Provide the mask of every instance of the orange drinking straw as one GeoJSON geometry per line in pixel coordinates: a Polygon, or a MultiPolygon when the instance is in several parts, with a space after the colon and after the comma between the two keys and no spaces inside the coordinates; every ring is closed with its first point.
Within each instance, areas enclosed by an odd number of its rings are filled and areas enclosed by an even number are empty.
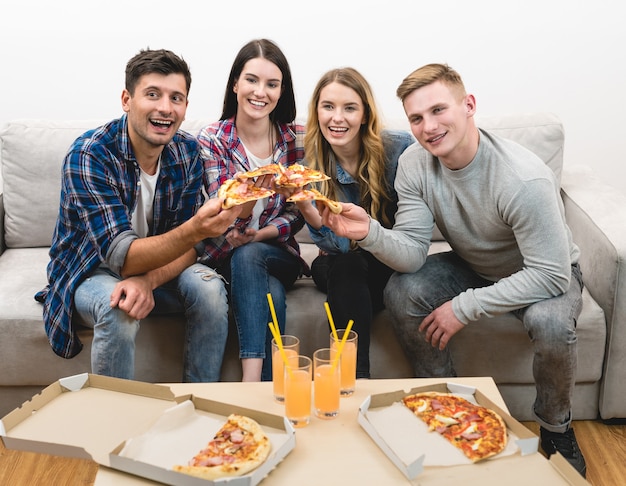
{"type": "Polygon", "coordinates": [[[337,332],[332,316],[328,302],[325,302],[324,304],[327,314],[328,318],[331,328],[334,340],[339,341],[337,332]]]}
{"type": "Polygon", "coordinates": [[[336,356],[335,357],[332,366],[332,367],[333,372],[338,363],[346,341],[350,331],[354,322],[353,320],[350,320],[344,332],[343,338],[342,339],[339,345],[336,356]]]}

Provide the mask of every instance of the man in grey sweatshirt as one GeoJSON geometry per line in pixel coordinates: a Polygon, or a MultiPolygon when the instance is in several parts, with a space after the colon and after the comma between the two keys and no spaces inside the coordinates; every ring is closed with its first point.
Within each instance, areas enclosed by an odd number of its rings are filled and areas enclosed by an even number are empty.
{"type": "Polygon", "coordinates": [[[337,234],[350,238],[396,271],[385,289],[385,303],[393,318],[394,328],[417,377],[443,377],[456,375],[447,345],[455,334],[480,318],[511,312],[520,319],[533,340],[535,352],[533,367],[537,393],[533,414],[540,425],[542,447],[549,456],[557,450],[585,477],[586,465],[571,426],[571,407],[576,367],[576,340],[575,322],[581,310],[583,281],[578,264],[579,251],[566,224],[558,185],[552,172],[536,155],[519,145],[478,128],[475,124],[476,101],[473,95],[467,94],[460,75],[447,65],[429,64],[418,69],[405,78],[397,90],[417,143],[407,148],[399,160],[395,185],[399,200],[394,229],[385,229],[356,206],[344,204],[342,214],[336,215],[320,204],[323,223],[337,234]],[[435,223],[453,251],[428,256],[428,250],[435,223]]]}

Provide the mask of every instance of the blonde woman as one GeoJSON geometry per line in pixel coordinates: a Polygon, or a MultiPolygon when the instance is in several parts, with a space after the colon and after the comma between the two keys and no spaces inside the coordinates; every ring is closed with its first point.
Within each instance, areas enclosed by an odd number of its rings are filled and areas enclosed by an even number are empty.
{"type": "MultiPolygon", "coordinates": [[[[310,101],[305,138],[305,158],[308,165],[329,175],[331,179],[319,184],[318,189],[329,198],[362,206],[370,216],[389,228],[393,225],[397,202],[397,197],[393,185],[399,155],[415,141],[408,131],[383,130],[380,117],[370,85],[360,73],[351,67],[330,70],[317,83],[310,101]]],[[[313,203],[299,202],[298,206],[306,221],[312,238],[320,250],[320,254],[312,263],[312,276],[318,288],[326,293],[336,326],[345,326],[350,319],[354,320],[354,329],[359,334],[357,359],[357,378],[370,378],[369,356],[370,328],[373,315],[383,308],[382,295],[386,283],[393,271],[369,253],[360,249],[349,239],[338,236],[321,222],[321,218],[313,203]]]]}

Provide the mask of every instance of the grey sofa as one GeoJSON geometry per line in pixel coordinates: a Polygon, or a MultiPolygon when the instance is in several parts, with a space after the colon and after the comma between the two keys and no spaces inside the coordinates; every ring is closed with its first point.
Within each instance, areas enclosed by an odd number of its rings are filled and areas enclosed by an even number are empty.
{"type": "MultiPolygon", "coordinates": [[[[0,127],[0,161],[2,171],[0,205],[0,417],[60,377],[90,371],[91,330],[85,329],[79,333],[85,349],[70,361],[56,356],[49,346],[43,327],[41,306],[33,300],[33,295],[45,284],[48,249],[57,212],[60,183],[60,166],[68,146],[78,135],[102,122],[97,120],[66,121],[18,120],[0,127]]],[[[516,140],[537,153],[554,171],[561,182],[568,223],[582,252],[581,264],[585,277],[584,307],[578,323],[579,359],[573,411],[575,419],[626,418],[626,402],[623,384],[626,380],[626,297],[622,275],[626,250],[626,198],[593,178],[591,168],[563,166],[564,134],[561,122],[553,114],[540,114],[479,118],[479,125],[516,140]]],[[[532,373],[532,348],[521,325],[510,315],[475,322],[456,337],[451,344],[458,374],[462,376],[493,376],[512,414],[520,420],[530,420],[535,392],[532,373]]],[[[136,379],[149,382],[178,382],[181,376],[183,322],[181,317],[147,318],[142,323],[137,342],[136,379]]],[[[328,328],[324,306],[325,297],[308,278],[302,278],[288,294],[288,331],[301,337],[302,353],[310,355],[316,348],[328,345],[328,328]]],[[[410,377],[412,373],[390,328],[386,311],[375,319],[372,332],[371,359],[372,378],[410,377]]],[[[222,374],[222,380],[240,380],[236,334],[231,331],[222,374]]],[[[304,229],[299,235],[305,259],[311,261],[318,252],[304,229]]],[[[185,121],[184,128],[193,133],[208,120],[185,121]]],[[[432,251],[439,251],[447,246],[436,234],[432,251]]]]}

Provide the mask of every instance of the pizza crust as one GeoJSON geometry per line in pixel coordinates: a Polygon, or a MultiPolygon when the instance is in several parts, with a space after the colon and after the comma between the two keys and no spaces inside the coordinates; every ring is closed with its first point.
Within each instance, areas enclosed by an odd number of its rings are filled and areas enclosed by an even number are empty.
{"type": "Polygon", "coordinates": [[[233,206],[235,204],[231,204],[228,199],[228,190],[232,187],[236,180],[234,179],[229,179],[222,184],[219,188],[217,194],[218,198],[225,198],[222,204],[222,208],[227,209],[233,206]]]}
{"type": "Polygon", "coordinates": [[[223,198],[222,208],[227,209],[243,204],[247,202],[269,197],[274,194],[273,190],[267,188],[259,187],[241,181],[235,178],[233,179],[226,180],[220,187],[217,194],[218,198],[223,198]]]}
{"type": "MultiPolygon", "coordinates": [[[[271,444],[269,438],[266,436],[261,427],[256,421],[248,417],[236,414],[231,414],[228,418],[227,422],[221,427],[215,437],[218,438],[225,427],[235,427],[244,431],[253,438],[245,440],[250,441],[255,445],[244,458],[241,458],[234,462],[210,466],[174,465],[172,469],[178,472],[209,480],[213,480],[221,478],[240,476],[244,475],[252,471],[261,465],[268,457],[271,451],[271,444]]],[[[192,462],[201,455],[204,451],[200,451],[190,462],[192,462]]]]}
{"type": "Polygon", "coordinates": [[[318,200],[324,202],[334,214],[338,214],[342,212],[342,207],[340,203],[336,201],[330,199],[325,196],[315,189],[311,188],[312,189],[304,189],[294,194],[286,200],[292,202],[308,200],[318,200]]]}
{"type": "Polygon", "coordinates": [[[282,173],[285,169],[280,164],[275,163],[269,164],[250,171],[236,174],[237,178],[245,179],[258,177],[264,175],[276,175],[282,173]]]}

